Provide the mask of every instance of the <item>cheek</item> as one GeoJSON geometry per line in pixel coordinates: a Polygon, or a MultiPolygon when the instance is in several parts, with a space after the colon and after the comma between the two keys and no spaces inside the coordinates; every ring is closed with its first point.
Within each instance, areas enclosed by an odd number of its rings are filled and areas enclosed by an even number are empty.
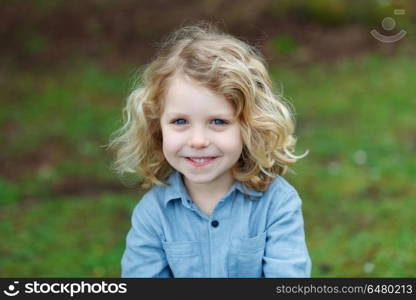
{"type": "Polygon", "coordinates": [[[163,149],[165,153],[168,152],[175,152],[180,149],[181,143],[181,139],[179,135],[174,132],[170,131],[164,131],[166,130],[162,131],[163,141],[163,149]]]}
{"type": "Polygon", "coordinates": [[[241,153],[242,149],[242,140],[239,129],[234,129],[236,130],[231,130],[222,136],[221,135],[221,139],[220,144],[223,151],[226,152],[238,154],[241,153]]]}

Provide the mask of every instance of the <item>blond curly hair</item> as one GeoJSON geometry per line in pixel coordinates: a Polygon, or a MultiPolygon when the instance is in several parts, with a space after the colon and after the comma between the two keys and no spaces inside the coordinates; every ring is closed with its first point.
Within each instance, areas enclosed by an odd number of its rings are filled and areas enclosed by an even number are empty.
{"type": "Polygon", "coordinates": [[[169,184],[164,181],[173,170],[164,157],[162,147],[162,135],[160,120],[163,109],[163,97],[169,86],[169,82],[177,72],[181,72],[212,90],[222,95],[233,105],[240,128],[243,141],[243,149],[240,158],[230,170],[233,178],[258,191],[265,191],[274,177],[285,174],[288,167],[308,154],[308,151],[299,157],[293,154],[296,141],[294,134],[294,110],[281,95],[273,92],[272,82],[266,69],[266,62],[257,49],[238,39],[221,31],[213,24],[203,23],[184,27],[175,31],[162,42],[155,59],[144,68],[127,100],[124,110],[124,125],[114,133],[109,146],[116,149],[115,169],[119,174],[132,173],[143,176],[142,188],[149,188],[156,184],[165,186],[169,184]]]}

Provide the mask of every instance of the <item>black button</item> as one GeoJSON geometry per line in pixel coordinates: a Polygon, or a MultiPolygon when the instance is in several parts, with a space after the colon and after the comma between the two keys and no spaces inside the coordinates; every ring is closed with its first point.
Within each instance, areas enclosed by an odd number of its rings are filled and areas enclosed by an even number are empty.
{"type": "Polygon", "coordinates": [[[211,222],[211,224],[213,227],[217,227],[219,224],[220,223],[216,220],[215,220],[211,222]]]}

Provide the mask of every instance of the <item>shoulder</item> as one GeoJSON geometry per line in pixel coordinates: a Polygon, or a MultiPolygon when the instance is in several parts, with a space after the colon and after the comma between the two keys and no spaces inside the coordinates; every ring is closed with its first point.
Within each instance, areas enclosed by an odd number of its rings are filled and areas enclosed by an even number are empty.
{"type": "Polygon", "coordinates": [[[293,205],[297,206],[297,205],[301,204],[301,200],[299,196],[298,192],[294,186],[287,180],[283,177],[279,175],[273,179],[268,188],[264,193],[263,198],[268,202],[270,202],[271,207],[280,207],[286,205],[293,205]]]}
{"type": "Polygon", "coordinates": [[[144,194],[141,197],[136,205],[133,210],[133,218],[138,217],[149,221],[152,220],[161,213],[163,213],[163,187],[158,186],[154,186],[144,194]]]}
{"type": "Polygon", "coordinates": [[[296,188],[283,177],[279,175],[272,180],[268,188],[265,193],[266,194],[273,194],[274,196],[279,195],[284,196],[288,196],[297,192],[296,188]]]}

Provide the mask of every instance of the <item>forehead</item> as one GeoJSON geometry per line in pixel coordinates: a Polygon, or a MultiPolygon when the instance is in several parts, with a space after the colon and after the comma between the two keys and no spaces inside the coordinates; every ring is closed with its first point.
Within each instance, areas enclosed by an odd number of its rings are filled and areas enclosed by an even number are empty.
{"type": "Polygon", "coordinates": [[[163,111],[167,114],[176,112],[194,114],[214,113],[228,114],[232,116],[234,113],[233,105],[222,95],[213,91],[199,83],[182,75],[175,75],[170,81],[164,99],[164,106],[163,111]]]}

